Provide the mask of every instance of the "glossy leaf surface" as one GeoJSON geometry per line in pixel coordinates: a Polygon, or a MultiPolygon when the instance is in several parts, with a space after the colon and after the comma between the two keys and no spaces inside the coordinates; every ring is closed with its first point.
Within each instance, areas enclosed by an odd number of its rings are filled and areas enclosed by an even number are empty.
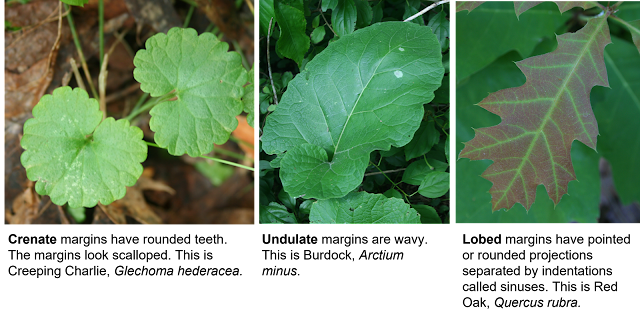
{"type": "Polygon", "coordinates": [[[150,127],[155,133],[155,142],[173,155],[181,155],[186,153],[194,157],[211,152],[214,143],[223,144],[228,140],[230,134],[237,126],[236,116],[240,114],[244,107],[242,100],[248,72],[242,66],[240,54],[228,51],[228,44],[220,41],[211,32],[198,36],[196,30],[190,29],[172,28],[167,34],[159,33],[146,40],[146,50],[139,50],[134,59],[134,78],[141,83],[141,89],[154,97],[174,92],[178,98],[158,104],[151,111],[150,127]]]}
{"type": "Polygon", "coordinates": [[[440,85],[444,71],[441,60],[440,46],[430,29],[413,24],[398,22],[386,22],[359,30],[331,44],[308,64],[305,70],[296,76],[289,86],[276,110],[267,119],[262,138],[263,149],[270,154],[283,154],[280,174],[285,190],[294,197],[301,196],[323,199],[341,197],[345,195],[361,183],[371,152],[378,149],[387,150],[392,146],[401,147],[411,140],[422,119],[424,110],[422,105],[433,99],[433,93],[440,85]]]}
{"type": "Polygon", "coordinates": [[[589,95],[593,85],[608,86],[607,75],[602,54],[605,46],[610,42],[608,27],[605,17],[591,19],[587,25],[575,33],[558,36],[558,49],[554,52],[524,60],[516,63],[528,79],[524,86],[497,91],[477,104],[502,118],[500,125],[476,130],[476,137],[467,144],[459,156],[473,160],[489,159],[495,162],[481,175],[493,183],[491,190],[493,209],[510,208],[517,202],[529,209],[535,200],[537,184],[543,184],[556,205],[567,191],[568,182],[576,178],[570,156],[572,140],[578,140],[595,150],[598,131],[597,124],[590,106],[589,95]]]}
{"type": "Polygon", "coordinates": [[[126,192],[126,186],[133,186],[142,173],[143,168],[140,163],[146,159],[147,145],[142,141],[143,133],[138,127],[130,126],[127,120],[103,119],[97,101],[89,98],[87,92],[78,88],[62,87],[55,90],[52,95],[45,95],[33,109],[34,118],[27,121],[24,126],[24,135],[20,143],[25,150],[21,157],[21,162],[26,169],[28,178],[36,183],[35,188],[40,195],[49,195],[55,204],[62,205],[68,202],[70,207],[93,207],[99,202],[106,205],[123,197],[126,192]]]}

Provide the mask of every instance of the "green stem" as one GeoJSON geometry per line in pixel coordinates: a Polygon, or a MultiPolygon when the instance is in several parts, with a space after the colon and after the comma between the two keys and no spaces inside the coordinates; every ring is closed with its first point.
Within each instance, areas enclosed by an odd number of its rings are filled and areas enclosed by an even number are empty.
{"type": "Polygon", "coordinates": [[[377,170],[383,175],[384,175],[387,180],[392,184],[395,189],[402,193],[405,198],[406,203],[410,203],[408,196],[397,184],[388,177],[384,171],[379,168],[376,164],[370,161],[370,165],[371,164],[376,167],[377,170]]]}
{"type": "Polygon", "coordinates": [[[229,139],[237,143],[238,144],[243,144],[247,146],[252,148],[253,150],[254,145],[253,145],[248,142],[239,139],[234,136],[230,136],[229,139]]]}
{"type": "Polygon", "coordinates": [[[214,152],[219,153],[223,155],[227,155],[227,156],[241,160],[251,160],[253,163],[253,159],[237,153],[218,147],[217,148],[214,144],[214,152]]]}
{"type": "MultiPolygon", "coordinates": [[[[226,164],[231,165],[229,166],[234,166],[249,170],[250,171],[256,171],[256,169],[254,168],[245,166],[238,163],[220,159],[207,156],[197,156],[199,157],[208,159],[226,164]]],[[[164,149],[156,144],[151,142],[145,141],[145,143],[149,146],[164,149]]]]}
{"type": "Polygon", "coordinates": [[[148,97],[149,95],[149,93],[144,93],[139,99],[135,105],[131,110],[129,113],[130,114],[136,112],[141,107],[148,97]]]}
{"type": "Polygon", "coordinates": [[[194,11],[195,7],[194,5],[191,5],[188,12],[183,25],[183,28],[187,28],[190,22],[192,15],[194,11]]]}
{"type": "Polygon", "coordinates": [[[132,110],[132,111],[125,119],[129,120],[130,122],[137,116],[149,110],[153,107],[161,103],[171,99],[175,97],[175,93],[170,93],[160,97],[152,98],[139,108],[132,110]]]}

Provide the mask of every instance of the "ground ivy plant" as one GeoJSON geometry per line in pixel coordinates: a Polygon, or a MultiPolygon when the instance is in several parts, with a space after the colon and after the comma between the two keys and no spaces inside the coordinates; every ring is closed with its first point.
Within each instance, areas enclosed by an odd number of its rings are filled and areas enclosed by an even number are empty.
{"type": "Polygon", "coordinates": [[[447,52],[448,21],[443,7],[427,16],[429,27],[423,16],[420,23],[404,22],[399,18],[423,6],[419,1],[410,10],[401,2],[387,2],[389,15],[381,23],[373,23],[374,11],[382,10],[383,2],[371,3],[364,1],[313,1],[306,8],[301,2],[274,0],[273,17],[279,27],[275,52],[282,57],[277,63],[277,69],[286,71],[288,60],[295,62],[293,68],[301,71],[294,77],[291,72],[277,72],[263,82],[261,101],[262,122],[261,149],[266,160],[261,161],[261,223],[419,223],[423,221],[442,221],[435,208],[449,189],[448,165],[445,156],[448,95],[445,102],[432,102],[442,84],[445,71],[442,51],[447,52]],[[365,176],[375,176],[376,181],[366,180],[365,176]],[[333,33],[326,37],[327,28],[333,33]],[[390,169],[397,164],[400,169],[390,169]],[[280,99],[278,91],[284,91],[280,99]]]}
{"type": "MultiPolygon", "coordinates": [[[[194,29],[173,28],[166,34],[156,34],[147,40],[146,49],[138,51],[134,59],[134,78],[141,83],[141,90],[150,94],[153,98],[125,119],[104,118],[105,114],[99,110],[98,101],[79,88],[62,87],[55,89],[51,95],[45,95],[33,109],[33,117],[25,123],[21,144],[24,149],[21,160],[29,179],[36,182],[35,189],[41,195],[49,195],[54,204],[63,205],[68,202],[70,207],[93,207],[99,202],[105,205],[124,197],[127,186],[133,186],[142,173],[142,163],[147,157],[147,144],[165,148],[173,155],[203,156],[211,151],[214,143],[223,144],[238,124],[236,118],[242,111],[252,112],[253,85],[244,87],[249,79],[237,52],[228,52],[228,45],[209,33],[198,35],[194,29]],[[149,109],[151,116],[150,127],[155,133],[156,144],[144,142],[142,130],[130,124],[130,119],[149,109]]],[[[250,169],[241,165],[225,162],[250,169]]]]}

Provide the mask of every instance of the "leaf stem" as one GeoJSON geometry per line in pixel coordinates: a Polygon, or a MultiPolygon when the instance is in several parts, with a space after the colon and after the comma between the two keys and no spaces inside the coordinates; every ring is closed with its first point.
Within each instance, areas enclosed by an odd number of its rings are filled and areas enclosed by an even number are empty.
{"type": "Polygon", "coordinates": [[[400,168],[402,169],[389,170],[376,172],[368,173],[364,174],[365,177],[368,176],[382,174],[389,173],[398,172],[406,170],[406,168],[400,168]]]}
{"type": "Polygon", "coordinates": [[[327,25],[334,35],[334,36],[338,36],[336,32],[333,29],[324,16],[322,11],[320,9],[320,14],[325,22],[326,26],[327,25]]]}
{"type": "Polygon", "coordinates": [[[74,41],[80,60],[84,73],[87,78],[88,84],[94,97],[98,100],[99,96],[93,84],[91,77],[82,49],[77,32],[76,31],[71,12],[68,5],[64,3],[64,8],[69,11],[67,18],[69,25],[74,41]]]}
{"type": "Polygon", "coordinates": [[[271,84],[273,90],[274,100],[275,104],[278,105],[278,102],[277,95],[274,83],[271,69],[270,56],[270,37],[272,28],[273,16],[270,20],[269,25],[267,41],[267,55],[268,71],[271,84]]]}
{"type": "MultiPolygon", "coordinates": [[[[215,161],[229,165],[239,167],[247,170],[254,171],[255,171],[253,167],[246,166],[244,165],[229,161],[213,157],[206,156],[204,155],[200,155],[202,156],[197,156],[199,157],[215,161]]],[[[155,148],[165,149],[154,143],[145,141],[145,142],[148,146],[157,147],[155,148]]]]}
{"type": "Polygon", "coordinates": [[[189,9],[183,25],[183,28],[187,28],[188,27],[193,13],[196,7],[193,5],[191,5],[189,9]]]}
{"type": "Polygon", "coordinates": [[[254,161],[252,158],[236,153],[232,151],[227,150],[214,145],[214,152],[217,153],[241,160],[251,160],[252,162],[254,161]]]}
{"type": "Polygon", "coordinates": [[[412,20],[422,15],[439,5],[444,4],[449,2],[449,0],[442,0],[444,1],[437,2],[432,4],[421,11],[403,21],[406,22],[407,22],[412,20]]]}
{"type": "Polygon", "coordinates": [[[407,203],[410,203],[408,196],[402,189],[385,174],[385,171],[383,171],[374,163],[370,161],[370,163],[378,169],[380,174],[384,175],[385,177],[393,186],[395,188],[400,192],[403,194],[407,203]]]}

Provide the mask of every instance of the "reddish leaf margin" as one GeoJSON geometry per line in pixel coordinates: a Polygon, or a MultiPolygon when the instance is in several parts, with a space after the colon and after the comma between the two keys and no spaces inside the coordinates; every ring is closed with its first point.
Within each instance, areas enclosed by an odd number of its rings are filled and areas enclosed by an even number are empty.
{"type": "Polygon", "coordinates": [[[567,191],[568,183],[576,178],[570,156],[572,142],[576,139],[595,150],[598,132],[597,123],[590,104],[589,93],[595,85],[609,87],[603,55],[604,47],[611,42],[607,22],[608,10],[602,17],[592,18],[582,30],[557,36],[558,47],[554,52],[529,58],[516,63],[527,79],[523,86],[505,89],[491,94],[477,105],[501,117],[502,121],[499,125],[475,130],[476,136],[467,143],[460,156],[474,160],[490,159],[494,163],[481,175],[493,183],[491,190],[493,210],[512,207],[516,203],[520,203],[528,210],[535,200],[536,188],[540,183],[544,185],[550,197],[556,205],[567,191]]]}

